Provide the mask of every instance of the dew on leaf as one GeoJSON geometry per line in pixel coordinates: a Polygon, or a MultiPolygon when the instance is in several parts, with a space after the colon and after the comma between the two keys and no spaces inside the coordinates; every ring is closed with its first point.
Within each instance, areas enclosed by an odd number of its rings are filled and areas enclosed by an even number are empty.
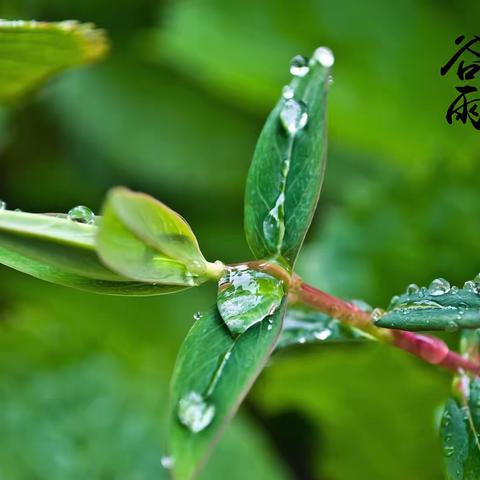
{"type": "Polygon", "coordinates": [[[7,205],[5,201],[1,200],[0,201],[0,211],[5,210],[6,210],[7,205]]]}
{"type": "Polygon", "coordinates": [[[285,100],[285,102],[280,113],[280,119],[282,124],[289,134],[293,136],[299,131],[304,128],[308,121],[308,115],[306,106],[303,102],[292,99],[285,100]]]}
{"type": "Polygon", "coordinates": [[[379,320],[384,314],[384,312],[383,310],[379,308],[376,308],[372,311],[371,316],[371,317],[374,322],[379,320]]]}
{"type": "Polygon", "coordinates": [[[446,280],[442,278],[438,278],[433,280],[430,284],[428,288],[428,294],[436,296],[445,294],[449,292],[451,287],[450,288],[450,283],[446,280]]]}
{"type": "Polygon", "coordinates": [[[335,60],[334,55],[331,49],[327,47],[318,47],[313,54],[312,58],[313,60],[318,62],[319,63],[323,66],[328,68],[332,66],[334,64],[335,60]]]}
{"type": "Polygon", "coordinates": [[[80,223],[87,224],[95,224],[95,215],[88,207],[80,205],[73,208],[69,211],[67,215],[70,220],[80,223]]]}
{"type": "Polygon", "coordinates": [[[171,456],[162,456],[161,459],[161,463],[162,467],[168,470],[172,469],[174,464],[174,458],[171,456]]]}
{"type": "Polygon", "coordinates": [[[201,312],[195,312],[193,315],[193,317],[194,321],[198,321],[202,316],[201,312]]]}
{"type": "Polygon", "coordinates": [[[287,85],[286,84],[283,88],[282,93],[282,97],[285,99],[292,99],[294,96],[294,90],[291,86],[287,85]]]}
{"type": "Polygon", "coordinates": [[[411,283],[413,284],[409,284],[406,289],[406,294],[409,295],[414,295],[418,293],[420,289],[417,284],[411,283]]]}
{"type": "Polygon", "coordinates": [[[468,291],[476,293],[477,289],[477,285],[474,281],[470,280],[469,280],[465,282],[463,288],[468,291]]]}
{"type": "Polygon", "coordinates": [[[295,76],[300,77],[304,77],[309,71],[309,62],[307,58],[301,55],[297,55],[291,60],[290,67],[290,73],[295,76]]]}
{"type": "Polygon", "coordinates": [[[194,391],[190,391],[180,399],[178,406],[178,417],[181,423],[194,433],[198,433],[207,427],[213,420],[215,413],[215,406],[208,404],[200,393],[194,391]]]}

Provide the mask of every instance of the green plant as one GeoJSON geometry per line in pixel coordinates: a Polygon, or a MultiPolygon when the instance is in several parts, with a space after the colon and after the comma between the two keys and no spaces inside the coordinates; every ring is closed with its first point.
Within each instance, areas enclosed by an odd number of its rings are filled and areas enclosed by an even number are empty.
{"type": "MultiPolygon", "coordinates": [[[[74,207],[68,214],[33,214],[7,210],[3,203],[0,209],[0,262],[41,279],[94,292],[117,295],[154,295],[174,292],[199,285],[209,280],[218,281],[217,305],[208,312],[195,314],[195,322],[179,354],[172,380],[170,462],[174,478],[189,479],[195,474],[274,350],[294,343],[344,341],[380,341],[408,351],[428,362],[451,369],[456,373],[452,398],[447,403],[441,428],[449,478],[477,478],[480,473],[480,455],[477,435],[480,419],[478,411],[479,385],[475,377],[480,371],[477,330],[480,326],[479,279],[466,282],[463,288],[452,287],[443,279],[435,279],[428,288],[410,285],[405,294],[393,298],[388,310],[372,309],[362,302],[346,302],[306,284],[294,273],[295,263],[315,210],[324,174],[326,154],[326,98],[334,56],[327,48],[318,48],[310,60],[300,56],[294,58],[291,66],[292,82],[285,87],[260,136],[247,182],[245,205],[245,229],[248,242],[256,259],[233,265],[207,261],[202,255],[195,237],[185,220],[163,204],[144,194],[117,187],[108,194],[100,216],[96,216],[85,206],[74,207]],[[413,330],[462,330],[461,355],[454,353],[438,338],[415,334],[413,330]]],[[[16,76],[25,80],[24,91],[60,69],[91,59],[88,55],[73,63],[52,62],[52,67],[32,75],[26,61],[16,76]]],[[[26,48],[13,38],[11,48],[23,50],[35,47],[38,23],[0,24],[10,39],[12,29],[28,36],[26,48]]],[[[40,24],[40,31],[56,32],[63,27],[40,24]]],[[[95,34],[95,52],[104,51],[103,40],[95,34]]],[[[13,97],[22,92],[12,92],[5,96],[13,97]]]]}

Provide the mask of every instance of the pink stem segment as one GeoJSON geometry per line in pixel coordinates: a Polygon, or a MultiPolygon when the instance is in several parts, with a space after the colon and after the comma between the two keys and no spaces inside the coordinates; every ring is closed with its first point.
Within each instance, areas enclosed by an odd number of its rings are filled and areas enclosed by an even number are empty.
{"type": "Polygon", "coordinates": [[[366,332],[384,343],[389,343],[416,356],[429,363],[455,371],[461,370],[480,375],[480,365],[450,350],[443,341],[435,337],[399,330],[393,330],[377,327],[373,324],[370,313],[364,311],[352,303],[342,300],[304,283],[298,277],[293,279],[291,287],[291,295],[293,302],[299,302],[318,310],[366,332]]]}

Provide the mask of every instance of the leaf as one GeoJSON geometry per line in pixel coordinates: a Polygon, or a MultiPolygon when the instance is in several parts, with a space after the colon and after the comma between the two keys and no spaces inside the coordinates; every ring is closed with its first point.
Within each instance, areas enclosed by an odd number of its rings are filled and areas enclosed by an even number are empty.
{"type": "Polygon", "coordinates": [[[81,24],[75,21],[69,21],[54,23],[18,20],[14,21],[0,20],[0,70],[2,74],[0,81],[0,103],[15,99],[29,91],[52,76],[68,68],[98,60],[104,56],[108,49],[108,43],[103,31],[95,29],[92,24],[81,24]]]}
{"type": "Polygon", "coordinates": [[[253,326],[243,334],[233,338],[216,308],[201,316],[196,322],[187,336],[178,355],[172,382],[170,450],[173,460],[173,475],[178,480],[186,480],[192,478],[202,466],[216,442],[267,361],[279,337],[286,305],[286,298],[272,317],[253,326]]]}
{"type": "Polygon", "coordinates": [[[477,289],[478,284],[473,281],[467,281],[462,289],[452,286],[444,279],[436,279],[430,284],[429,288],[423,287],[419,289],[416,285],[411,285],[407,288],[407,292],[398,297],[394,297],[387,312],[375,321],[376,326],[414,331],[429,330],[440,330],[455,331],[461,328],[480,328],[480,295],[477,289]]]}
{"type": "Polygon", "coordinates": [[[275,312],[281,303],[284,293],[282,281],[264,272],[257,271],[245,265],[237,267],[229,267],[225,275],[220,279],[217,300],[218,311],[232,334],[242,334],[253,325],[263,320],[275,312]]]}
{"type": "Polygon", "coordinates": [[[132,192],[124,188],[114,188],[109,193],[103,207],[103,216],[96,241],[98,253],[103,261],[113,270],[132,279],[145,282],[185,286],[196,286],[212,278],[217,279],[223,270],[223,265],[210,263],[205,260],[199,249],[197,241],[190,228],[183,218],[175,212],[146,194],[132,192]]]}
{"type": "Polygon", "coordinates": [[[98,228],[95,224],[83,224],[69,220],[65,215],[59,216],[0,210],[0,263],[46,281],[93,292],[117,295],[154,295],[179,290],[174,287],[168,288],[150,285],[131,280],[107,269],[99,260],[95,250],[95,238],[98,228]]]}
{"type": "Polygon", "coordinates": [[[284,325],[280,339],[277,345],[277,349],[284,348],[295,344],[333,342],[344,342],[361,341],[369,338],[360,331],[340,322],[340,321],[321,312],[298,306],[292,306],[287,309],[284,321],[284,325]]]}
{"type": "Polygon", "coordinates": [[[328,85],[329,69],[316,60],[310,63],[309,72],[302,77],[294,77],[289,87],[289,95],[294,98],[281,98],[268,118],[259,138],[247,180],[245,203],[245,231],[250,248],[257,258],[276,258],[285,260],[292,269],[312,219],[318,199],[324,175],[326,155],[326,96],[328,85]]]}
{"type": "Polygon", "coordinates": [[[440,431],[448,480],[477,480],[480,476],[480,382],[478,378],[470,380],[466,375],[460,375],[459,380],[468,394],[468,398],[452,398],[448,399],[442,418],[440,431]]]}

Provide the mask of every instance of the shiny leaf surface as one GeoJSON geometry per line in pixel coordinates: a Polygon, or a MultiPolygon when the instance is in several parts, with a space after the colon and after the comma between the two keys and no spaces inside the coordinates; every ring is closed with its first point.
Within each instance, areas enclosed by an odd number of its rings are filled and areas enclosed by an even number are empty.
{"type": "Polygon", "coordinates": [[[415,285],[409,285],[406,293],[398,297],[394,297],[388,310],[375,322],[377,326],[415,331],[428,330],[440,330],[455,331],[461,328],[480,328],[480,295],[477,289],[478,284],[473,281],[466,282],[463,288],[452,287],[445,279],[435,279],[428,288],[419,288],[415,285]]]}
{"type": "Polygon", "coordinates": [[[326,97],[329,80],[329,68],[318,61],[312,61],[304,67],[303,76],[295,76],[267,120],[257,144],[247,180],[245,203],[245,230],[249,246],[257,258],[283,258],[292,268],[310,224],[316,207],[324,174],[326,155],[326,97]]]}
{"type": "Polygon", "coordinates": [[[83,224],[69,220],[65,215],[57,216],[2,210],[0,214],[0,263],[43,280],[92,292],[120,295],[152,295],[176,291],[175,287],[158,287],[134,281],[111,271],[101,263],[95,251],[95,239],[98,228],[95,224],[83,224]]]}
{"type": "Polygon", "coordinates": [[[361,331],[342,323],[336,319],[318,311],[296,306],[288,307],[285,317],[283,329],[277,348],[282,348],[297,344],[311,343],[336,342],[344,342],[361,341],[367,338],[361,331]]]}
{"type": "Polygon", "coordinates": [[[124,188],[114,188],[108,195],[103,207],[103,215],[96,244],[100,257],[111,268],[121,274],[143,282],[185,286],[195,286],[204,282],[211,276],[215,277],[220,267],[206,262],[198,247],[196,240],[188,225],[182,217],[158,201],[144,194],[132,192],[124,188]]]}
{"type": "Polygon", "coordinates": [[[233,338],[216,308],[202,315],[196,322],[187,336],[178,355],[172,381],[170,453],[173,459],[173,477],[178,480],[186,480],[192,478],[206,460],[211,450],[264,366],[274,348],[280,334],[286,304],[286,300],[268,320],[254,325],[243,334],[233,338]]]}

